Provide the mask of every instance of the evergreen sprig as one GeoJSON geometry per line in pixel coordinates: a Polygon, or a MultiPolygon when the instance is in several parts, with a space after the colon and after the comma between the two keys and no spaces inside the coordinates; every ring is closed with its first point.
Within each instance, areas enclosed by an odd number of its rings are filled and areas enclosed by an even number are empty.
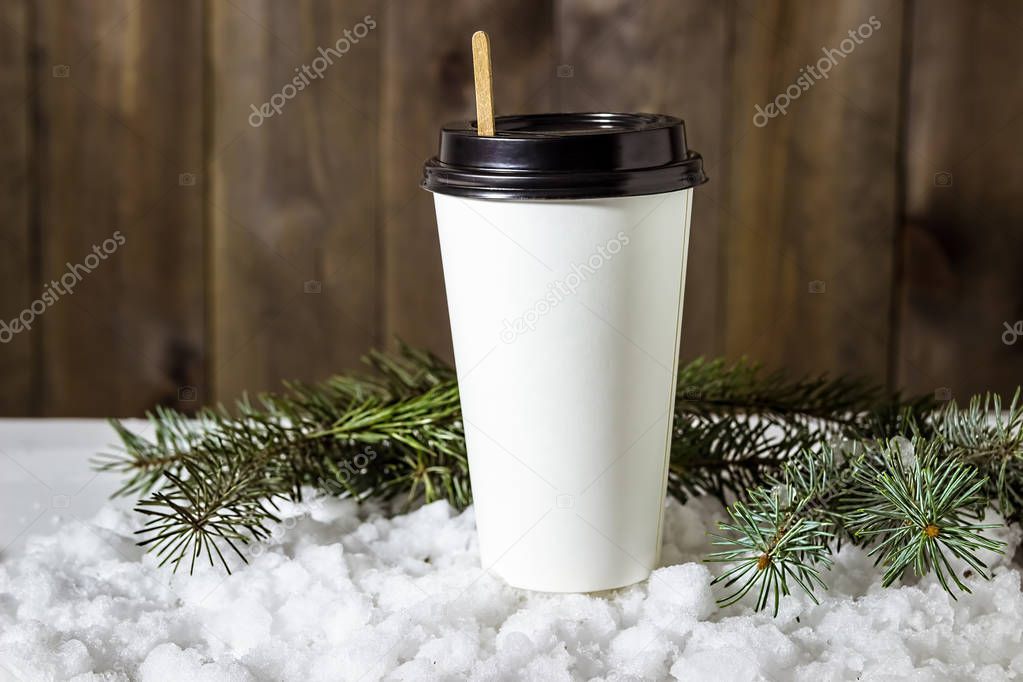
{"type": "MultiPolygon", "coordinates": [[[[944,589],[954,596],[954,588],[970,591],[953,566],[954,557],[983,579],[989,576],[981,551],[1001,551],[1004,547],[984,534],[995,525],[981,523],[986,508],[994,507],[1009,521],[1018,517],[1023,491],[1023,415],[1018,393],[1006,411],[996,395],[974,398],[966,408],[953,403],[935,411],[904,410],[888,434],[845,441],[842,450],[827,444],[804,451],[727,509],[732,520],[721,524],[722,533],[714,544],[727,548],[710,555],[707,560],[730,565],[716,581],[728,590],[718,603],[731,605],[759,586],[761,593],[754,605],[758,611],[767,605],[764,594],[772,595],[775,613],[781,596],[790,593],[787,576],[820,578],[820,568],[831,566],[831,555],[844,541],[864,546],[884,570],[882,584],[889,587],[911,568],[919,577],[933,572],[944,589]],[[791,488],[795,493],[780,502],[770,491],[791,488]],[[812,530],[812,542],[804,541],[812,530]]],[[[816,588],[825,586],[822,580],[804,579],[792,581],[816,602],[816,588]]]]}
{"type": "Polygon", "coordinates": [[[882,581],[883,586],[891,585],[911,567],[919,577],[934,572],[941,585],[955,597],[948,583],[949,577],[961,591],[970,591],[961,580],[948,557],[960,558],[982,577],[987,577],[986,568],[975,553],[979,550],[999,551],[1003,545],[985,537],[981,532],[996,526],[974,522],[982,519],[987,500],[981,493],[985,480],[976,468],[949,454],[946,443],[939,439],[933,440],[897,438],[883,448],[876,462],[867,462],[856,468],[853,492],[847,502],[849,527],[855,538],[871,545],[869,555],[877,557],[877,563],[886,569],[882,581]]]}
{"type": "Polygon", "coordinates": [[[761,586],[755,609],[764,609],[769,595],[773,598],[774,612],[778,609],[780,597],[791,593],[789,578],[816,602],[815,587],[825,587],[820,571],[831,566],[832,541],[845,529],[846,521],[839,511],[848,492],[849,478],[864,455],[844,452],[845,444],[824,443],[819,450],[804,449],[783,466],[777,474],[769,475],[767,483],[749,490],[745,501],[738,501],[727,509],[732,521],[719,524],[724,534],[715,535],[715,545],[730,548],[708,555],[707,561],[735,564],[713,581],[735,590],[718,600],[723,607],[735,603],[756,586],[761,586]]]}
{"type": "MultiPolygon", "coordinates": [[[[841,541],[869,546],[890,585],[909,567],[920,573],[935,572],[943,586],[965,588],[948,557],[956,557],[986,576],[978,551],[999,548],[983,534],[978,515],[990,503],[1012,520],[1023,510],[1023,413],[1018,396],[1005,411],[996,395],[974,399],[966,409],[951,405],[939,410],[929,398],[903,399],[862,381],[844,378],[793,379],[750,363],[698,360],[680,368],[668,476],[668,492],[681,500],[693,495],[714,495],[730,506],[710,560],[728,564],[717,581],[730,590],[720,601],[725,606],[755,592],[755,608],[778,607],[781,597],[799,588],[814,599],[841,541]],[[920,456],[910,462],[902,455],[909,442],[920,456]]],[[[281,500],[302,500],[303,490],[364,500],[404,497],[405,506],[444,498],[459,509],[472,503],[455,371],[432,355],[404,347],[397,354],[370,353],[367,374],[337,376],[315,385],[287,384],[284,391],[202,411],[194,418],[162,408],[149,415],[153,437],[140,437],[115,420],[122,447],[97,458],[96,467],[126,477],[118,494],[143,496],[137,508],[147,519],[139,542],[175,568],[201,560],[231,569],[231,554],[245,561],[242,545],[267,539],[281,500]]]]}
{"type": "Polygon", "coordinates": [[[973,397],[963,409],[952,403],[938,417],[934,427],[958,457],[978,468],[986,478],[985,493],[1000,513],[1010,522],[1019,522],[1023,511],[1023,407],[1020,390],[1016,391],[1008,407],[1003,409],[1001,396],[994,394],[973,397]]]}
{"type": "Polygon", "coordinates": [[[452,369],[431,355],[404,347],[400,354],[371,353],[366,360],[375,371],[364,376],[337,376],[317,385],[288,384],[284,393],[260,395],[255,403],[243,398],[231,412],[222,406],[201,411],[195,418],[162,408],[148,416],[155,436],[142,438],[117,421],[112,422],[122,441],[120,450],[98,456],[93,463],[99,470],[120,473],[128,479],[116,494],[147,495],[136,508],[149,519],[140,531],[141,543],[176,568],[187,559],[191,568],[200,555],[231,570],[223,548],[246,560],[238,546],[265,539],[280,500],[301,501],[305,485],[330,495],[388,499],[404,492],[408,500],[446,498],[460,508],[471,502],[457,390],[452,369]]]}
{"type": "Polygon", "coordinates": [[[680,368],[669,473],[669,492],[682,501],[691,495],[711,494],[726,503],[745,496],[750,489],[762,483],[805,449],[818,450],[822,442],[876,438],[904,431],[906,420],[916,421],[934,408],[930,398],[902,399],[867,382],[844,377],[817,377],[794,379],[781,372],[765,372],[759,365],[744,360],[730,365],[720,358],[712,361],[698,359],[680,368]]]}

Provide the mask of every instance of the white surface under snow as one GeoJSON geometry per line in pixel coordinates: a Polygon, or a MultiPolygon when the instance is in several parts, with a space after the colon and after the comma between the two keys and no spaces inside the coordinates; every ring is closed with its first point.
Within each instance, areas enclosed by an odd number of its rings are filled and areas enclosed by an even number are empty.
{"type": "MultiPolygon", "coordinates": [[[[999,557],[993,581],[968,580],[975,591],[954,601],[932,580],[881,590],[873,563],[857,548],[844,548],[827,578],[832,587],[818,607],[801,595],[784,599],[778,618],[740,607],[721,612],[714,608],[711,570],[699,560],[708,549],[707,533],[721,508],[702,499],[683,506],[670,501],[666,515],[664,565],[646,583],[602,595],[544,595],[511,589],[479,567],[471,509],[458,515],[442,502],[393,519],[344,501],[324,500],[292,508],[275,541],[253,553],[251,563],[228,576],[206,566],[191,577],[161,569],[133,543],[138,520],[130,511],[108,505],[93,516],[65,511],[85,508],[72,496],[54,529],[41,523],[23,533],[23,547],[0,558],[0,680],[203,680],[638,680],[642,679],[741,680],[921,679],[1002,680],[1023,675],[1023,602],[1018,569],[999,557]]],[[[31,458],[11,453],[10,428],[0,421],[0,461],[4,522],[0,534],[17,532],[13,495],[11,469],[31,463],[44,498],[55,494],[45,473],[54,465],[45,445],[58,435],[51,424],[36,446],[31,458]]],[[[99,428],[75,442],[82,457],[112,440],[95,441],[99,428]]],[[[1013,555],[1020,534],[1002,531],[1013,555]]]]}

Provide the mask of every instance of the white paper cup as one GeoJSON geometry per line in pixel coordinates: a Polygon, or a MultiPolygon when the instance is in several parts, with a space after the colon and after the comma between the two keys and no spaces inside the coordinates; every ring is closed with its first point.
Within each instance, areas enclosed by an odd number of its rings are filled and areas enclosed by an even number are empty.
{"type": "Polygon", "coordinates": [[[554,592],[587,592],[620,587],[645,579],[658,563],[671,434],[692,192],[692,186],[662,193],[573,199],[479,198],[436,192],[435,200],[482,564],[515,587],[554,592]]]}

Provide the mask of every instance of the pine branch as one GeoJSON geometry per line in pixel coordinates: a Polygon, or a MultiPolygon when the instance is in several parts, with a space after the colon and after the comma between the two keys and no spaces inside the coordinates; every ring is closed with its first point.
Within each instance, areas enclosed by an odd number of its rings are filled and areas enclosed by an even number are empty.
{"type": "Polygon", "coordinates": [[[866,540],[872,547],[869,555],[877,557],[877,563],[886,568],[882,581],[882,586],[890,586],[911,567],[919,577],[934,572],[944,590],[955,596],[948,582],[949,577],[959,589],[969,592],[969,588],[961,581],[949,559],[951,555],[964,561],[981,577],[988,578],[986,567],[976,554],[980,550],[1001,551],[1003,544],[982,536],[983,531],[997,526],[973,522],[982,520],[987,498],[981,493],[986,481],[975,467],[950,454],[947,442],[941,439],[909,441],[900,437],[888,443],[877,462],[867,462],[855,471],[855,495],[850,497],[849,525],[855,537],[866,540]]]}
{"type": "Polygon", "coordinates": [[[930,411],[932,404],[929,398],[918,398],[905,403],[896,395],[887,394],[878,386],[848,377],[829,378],[825,375],[794,380],[780,371],[766,373],[760,365],[743,360],[728,366],[723,359],[709,361],[698,359],[682,369],[679,374],[678,389],[687,411],[700,414],[749,414],[777,418],[783,423],[801,422],[819,429],[862,431],[882,426],[907,407],[918,413],[930,411]]]}
{"type": "MultiPolygon", "coordinates": [[[[919,576],[934,572],[941,586],[954,596],[952,586],[969,591],[952,567],[950,556],[966,562],[980,577],[989,577],[979,551],[1000,551],[1003,546],[982,534],[993,526],[979,523],[986,506],[998,499],[1018,497],[1020,490],[1009,478],[991,488],[977,463],[993,466],[992,452],[1000,463],[1007,454],[1002,448],[978,450],[947,439],[946,430],[968,437],[967,442],[991,444],[974,429],[984,423],[975,404],[965,412],[951,405],[929,424],[918,425],[905,421],[915,435],[912,441],[900,436],[887,441],[858,441],[843,456],[828,446],[817,452],[807,451],[782,468],[780,477],[769,477],[769,484],[750,490],[746,500],[733,504],[728,511],[733,521],[720,524],[724,532],[714,544],[728,548],[710,555],[707,560],[733,564],[717,581],[735,590],[718,600],[723,607],[734,603],[757,586],[761,586],[755,609],[764,609],[770,595],[776,614],[780,596],[791,593],[784,577],[798,575],[804,579],[793,581],[816,602],[815,588],[825,586],[819,569],[831,567],[830,555],[844,540],[864,545],[885,570],[881,583],[888,587],[911,568],[919,576]],[[925,431],[936,434],[929,438],[921,435],[925,431]],[[779,497],[778,490],[792,490],[779,497]]],[[[1018,418],[1011,410],[992,426],[984,425],[987,434],[1001,434],[995,442],[1010,443],[1017,436],[1018,418]]],[[[1013,458],[1023,455],[1018,449],[1008,454],[1013,458]]]]}
{"type": "Polygon", "coordinates": [[[929,397],[904,400],[868,383],[844,377],[830,378],[825,376],[793,380],[779,372],[765,373],[760,366],[743,360],[730,366],[720,359],[709,362],[699,359],[680,370],[669,478],[669,491],[683,501],[690,495],[711,494],[726,503],[745,496],[748,489],[762,483],[803,451],[819,451],[826,443],[851,442],[889,437],[907,432],[911,424],[918,424],[934,407],[929,397]]]}
{"type": "Polygon", "coordinates": [[[759,484],[786,461],[790,452],[805,446],[813,437],[809,431],[799,426],[784,424],[780,425],[774,420],[755,420],[745,417],[703,416],[676,411],[668,477],[668,492],[682,502],[691,496],[712,495],[723,501],[731,501],[748,489],[759,484]]]}
{"type": "MultiPolygon", "coordinates": [[[[285,392],[242,401],[232,413],[222,408],[202,411],[195,421],[166,409],[149,416],[156,433],[152,439],[140,438],[116,423],[123,450],[97,459],[97,467],[127,476],[121,494],[149,495],[137,507],[149,520],[140,532],[144,544],[175,568],[202,559],[231,568],[225,552],[245,558],[240,545],[265,539],[281,499],[300,500],[306,485],[322,494],[387,499],[404,494],[407,504],[444,498],[460,509],[471,502],[457,389],[452,369],[430,355],[405,348],[397,356],[374,353],[367,359],[374,371],[364,376],[339,376],[317,385],[287,384],[285,392]]],[[[921,424],[930,407],[927,401],[902,401],[866,384],[846,379],[789,380],[779,373],[767,374],[754,364],[696,361],[681,369],[669,473],[669,492],[683,500],[687,495],[712,494],[727,501],[739,498],[729,531],[740,539],[728,558],[758,568],[730,578],[766,577],[758,603],[788,592],[790,582],[810,591],[821,584],[819,569],[828,565],[829,541],[841,526],[829,491],[834,475],[831,465],[814,464],[814,457],[837,457],[841,451],[825,444],[902,433],[921,424]],[[785,492],[780,496],[763,492],[773,487],[785,492]]]]}
{"type": "Polygon", "coordinates": [[[718,601],[722,607],[733,604],[759,585],[756,610],[765,608],[770,597],[776,615],[781,596],[791,594],[789,579],[816,602],[815,587],[825,587],[820,571],[831,566],[832,543],[845,527],[845,520],[834,511],[848,493],[850,474],[862,454],[848,461],[840,449],[825,445],[819,452],[805,450],[784,466],[778,475],[769,478],[769,484],[751,489],[746,500],[734,503],[728,510],[732,521],[719,524],[725,535],[717,535],[713,545],[730,548],[710,554],[707,561],[735,564],[713,581],[735,590],[718,601]]]}
{"type": "Polygon", "coordinates": [[[244,561],[239,545],[265,539],[268,524],[277,520],[275,499],[301,500],[303,486],[311,486],[326,494],[387,499],[406,492],[409,504],[421,495],[427,501],[444,497],[460,508],[471,502],[454,372],[434,357],[406,348],[397,357],[374,353],[367,359],[376,373],[357,377],[338,376],[315,386],[291,384],[284,393],[259,396],[257,407],[247,400],[240,401],[233,415],[223,408],[203,410],[194,422],[173,411],[160,410],[149,417],[156,433],[152,440],[141,438],[114,422],[122,441],[122,451],[97,457],[96,467],[128,475],[120,494],[151,494],[136,508],[150,519],[141,530],[142,542],[177,569],[187,558],[191,568],[200,556],[231,570],[222,550],[231,550],[244,561]]]}
{"type": "Polygon", "coordinates": [[[1023,405],[1018,388],[1007,409],[1003,409],[1001,396],[990,394],[974,397],[965,408],[950,404],[936,416],[934,428],[948,443],[955,457],[959,458],[978,468],[986,477],[985,491],[1000,513],[1010,522],[1019,522],[1023,511],[1023,405]]]}

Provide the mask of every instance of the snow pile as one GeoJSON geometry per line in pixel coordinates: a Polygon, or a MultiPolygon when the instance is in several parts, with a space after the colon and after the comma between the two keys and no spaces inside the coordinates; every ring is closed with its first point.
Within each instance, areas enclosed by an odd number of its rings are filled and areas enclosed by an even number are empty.
{"type": "MultiPolygon", "coordinates": [[[[969,579],[973,593],[950,599],[931,578],[895,589],[881,589],[871,560],[855,547],[844,548],[827,578],[832,587],[817,606],[801,595],[785,598],[778,618],[737,606],[725,612],[715,609],[711,570],[699,560],[709,548],[707,534],[721,510],[713,501],[668,502],[664,564],[648,582],[599,596],[533,594],[509,588],[479,567],[472,509],[458,515],[442,502],[391,519],[347,501],[325,500],[293,507],[272,543],[256,548],[250,563],[229,576],[205,566],[193,576],[169,573],[133,544],[137,517],[108,506],[90,522],[68,522],[54,536],[30,538],[23,555],[0,562],[0,680],[150,681],[355,680],[579,680],[712,679],[716,681],[763,679],[935,679],[998,680],[1023,675],[1023,602],[1019,573],[1005,557],[997,558],[994,580],[969,579]]],[[[1005,530],[997,533],[1015,552],[1019,533],[1005,530]]]]}

